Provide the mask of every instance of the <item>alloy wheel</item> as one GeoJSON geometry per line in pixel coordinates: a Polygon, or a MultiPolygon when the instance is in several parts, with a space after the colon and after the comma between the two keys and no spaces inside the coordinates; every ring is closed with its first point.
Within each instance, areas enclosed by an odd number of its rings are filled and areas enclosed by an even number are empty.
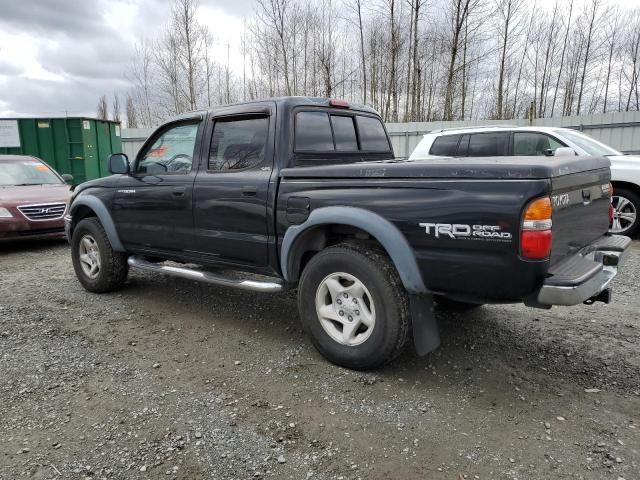
{"type": "Polygon", "coordinates": [[[90,234],[85,234],[80,240],[78,249],[79,251],[79,256],[80,264],[85,275],[91,279],[95,279],[99,275],[101,263],[98,245],[94,238],[90,234]]]}
{"type": "Polygon", "coordinates": [[[612,196],[612,205],[614,210],[613,215],[613,219],[611,228],[611,232],[622,234],[629,230],[636,222],[637,214],[636,206],[628,198],[617,195],[612,196]]]}
{"type": "Polygon", "coordinates": [[[324,278],[320,283],[316,293],[316,311],[320,322],[324,330],[333,340],[342,345],[355,346],[362,344],[371,336],[375,325],[376,314],[373,299],[369,291],[361,281],[351,274],[341,272],[331,274],[324,278]]]}

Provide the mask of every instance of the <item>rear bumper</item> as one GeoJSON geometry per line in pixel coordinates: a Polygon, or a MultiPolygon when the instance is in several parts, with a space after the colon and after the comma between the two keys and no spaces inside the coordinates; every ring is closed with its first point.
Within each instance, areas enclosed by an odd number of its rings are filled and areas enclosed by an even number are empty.
{"type": "Polygon", "coordinates": [[[608,303],[609,299],[610,283],[617,274],[621,264],[631,244],[631,239],[627,237],[618,235],[606,235],[550,268],[548,274],[549,275],[540,289],[534,302],[541,306],[563,305],[567,306],[579,304],[591,300],[601,300],[608,303]]]}

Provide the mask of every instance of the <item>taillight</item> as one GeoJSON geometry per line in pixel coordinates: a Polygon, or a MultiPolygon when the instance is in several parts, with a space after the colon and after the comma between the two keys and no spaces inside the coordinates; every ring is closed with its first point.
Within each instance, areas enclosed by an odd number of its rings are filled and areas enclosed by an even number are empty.
{"type": "Polygon", "coordinates": [[[552,207],[549,197],[542,197],[529,203],[524,212],[520,237],[520,246],[521,256],[526,259],[533,260],[543,260],[549,258],[551,252],[552,242],[552,207]]]}

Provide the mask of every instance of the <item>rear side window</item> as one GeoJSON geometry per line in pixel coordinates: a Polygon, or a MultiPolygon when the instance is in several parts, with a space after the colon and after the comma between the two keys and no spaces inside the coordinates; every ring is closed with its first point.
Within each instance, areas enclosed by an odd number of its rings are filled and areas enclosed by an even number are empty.
{"type": "Polygon", "coordinates": [[[495,132],[489,133],[473,134],[470,138],[468,148],[468,156],[473,157],[498,156],[504,156],[508,154],[509,133],[495,132]]]}
{"type": "Polygon", "coordinates": [[[295,122],[295,151],[334,151],[334,146],[332,132],[328,113],[321,111],[316,112],[305,111],[296,113],[295,122]]]}
{"type": "Polygon", "coordinates": [[[335,149],[338,151],[358,151],[358,145],[353,117],[345,116],[331,115],[331,119],[335,141],[335,149]]]}
{"type": "Polygon", "coordinates": [[[382,152],[390,152],[390,146],[382,123],[378,118],[362,116],[357,116],[358,130],[360,136],[361,150],[365,151],[382,152]]]}
{"type": "Polygon", "coordinates": [[[456,154],[459,138],[460,140],[460,135],[445,135],[436,138],[433,143],[429,153],[432,155],[445,156],[455,156],[456,154]]]}
{"type": "Polygon", "coordinates": [[[238,170],[253,167],[261,163],[264,159],[265,150],[268,132],[269,121],[268,117],[226,119],[216,121],[213,132],[208,165],[208,171],[238,170]]]}

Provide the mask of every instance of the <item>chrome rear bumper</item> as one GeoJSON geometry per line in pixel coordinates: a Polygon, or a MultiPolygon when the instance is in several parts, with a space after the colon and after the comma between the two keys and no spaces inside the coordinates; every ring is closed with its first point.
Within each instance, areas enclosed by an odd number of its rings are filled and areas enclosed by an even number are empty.
{"type": "Polygon", "coordinates": [[[563,305],[568,306],[591,301],[604,301],[608,303],[610,296],[610,283],[617,274],[631,243],[631,238],[618,235],[607,235],[585,247],[575,254],[563,260],[550,268],[548,277],[539,291],[535,302],[541,306],[563,305]]]}

